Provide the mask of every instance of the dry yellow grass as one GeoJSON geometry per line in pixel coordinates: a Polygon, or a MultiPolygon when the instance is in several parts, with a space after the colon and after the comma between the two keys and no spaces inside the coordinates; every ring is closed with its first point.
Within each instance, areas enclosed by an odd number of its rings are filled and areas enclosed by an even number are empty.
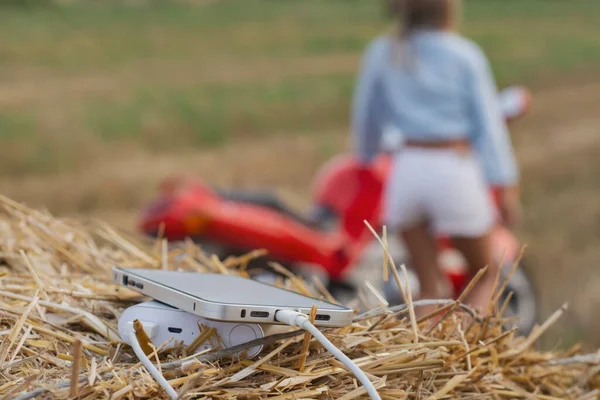
{"type": "MultiPolygon", "coordinates": [[[[168,268],[205,272],[226,272],[244,275],[245,257],[216,261],[192,245],[165,253],[165,246],[147,246],[126,238],[107,225],[87,226],[75,221],[57,219],[46,213],[30,209],[3,197],[0,202],[0,251],[4,264],[0,270],[1,345],[0,350],[0,395],[4,398],[30,399],[37,395],[61,399],[76,394],[82,399],[103,398],[164,398],[164,394],[117,335],[116,324],[123,308],[142,300],[137,294],[110,284],[112,266],[168,268]]],[[[394,309],[377,309],[358,316],[350,327],[326,330],[325,334],[368,373],[384,399],[443,399],[452,398],[599,399],[596,380],[598,356],[580,355],[577,347],[563,353],[535,352],[532,345],[564,311],[563,307],[527,338],[502,329],[503,318],[497,312],[483,317],[452,301],[440,301],[450,314],[432,329],[428,317],[416,322],[412,308],[422,304],[418,302],[394,309]]],[[[334,398],[347,400],[366,396],[345,368],[314,342],[310,342],[303,372],[297,369],[304,345],[303,332],[291,330],[259,340],[266,348],[257,360],[238,360],[231,356],[246,347],[256,346],[256,342],[206,354],[190,355],[180,346],[168,351],[161,350],[163,343],[155,343],[162,371],[183,398],[248,399],[267,399],[334,398]]],[[[288,289],[306,291],[320,297],[318,290],[297,279],[287,279],[281,283],[288,289]]]]}

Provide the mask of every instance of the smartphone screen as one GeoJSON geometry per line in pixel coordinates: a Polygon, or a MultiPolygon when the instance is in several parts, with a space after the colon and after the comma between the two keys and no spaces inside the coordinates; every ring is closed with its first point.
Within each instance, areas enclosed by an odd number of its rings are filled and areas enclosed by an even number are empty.
{"type": "Polygon", "coordinates": [[[348,308],[324,301],[249,279],[232,275],[208,274],[193,272],[170,271],[147,269],[126,269],[127,274],[133,277],[137,275],[155,283],[203,300],[217,303],[233,305],[262,306],[310,309],[314,304],[321,310],[327,310],[348,311],[348,308]]]}

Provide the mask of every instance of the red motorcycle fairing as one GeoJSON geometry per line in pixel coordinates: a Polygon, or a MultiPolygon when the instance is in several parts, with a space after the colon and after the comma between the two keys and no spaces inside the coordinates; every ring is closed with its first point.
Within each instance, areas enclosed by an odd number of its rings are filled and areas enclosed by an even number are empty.
{"type": "Polygon", "coordinates": [[[315,203],[328,208],[336,213],[342,220],[347,221],[347,233],[353,237],[358,237],[365,227],[364,222],[365,220],[372,224],[377,224],[379,220],[381,201],[385,183],[385,178],[388,174],[389,164],[389,157],[383,156],[377,157],[373,163],[367,166],[363,164],[355,156],[345,154],[337,157],[323,166],[317,175],[314,187],[313,198],[315,203]],[[359,225],[356,221],[360,221],[359,225]]]}
{"type": "MultiPolygon", "coordinates": [[[[341,155],[324,165],[317,176],[313,190],[313,202],[328,209],[336,215],[340,223],[340,232],[346,239],[350,266],[359,258],[365,247],[374,239],[365,222],[377,230],[381,227],[381,211],[382,199],[390,164],[390,158],[384,155],[377,157],[371,165],[365,166],[357,157],[350,155],[341,155]]],[[[345,271],[335,271],[335,278],[339,278],[345,271]]]]}
{"type": "Polygon", "coordinates": [[[269,251],[269,257],[277,260],[308,263],[326,266],[329,272],[341,271],[347,266],[349,261],[344,251],[345,240],[343,235],[318,231],[303,224],[274,210],[253,204],[224,200],[206,186],[196,183],[181,181],[175,191],[176,185],[170,187],[159,202],[149,208],[143,217],[141,227],[144,232],[156,235],[162,228],[165,237],[172,241],[179,241],[187,238],[198,239],[205,238],[215,243],[222,243],[228,247],[248,251],[265,248],[269,251]]]}
{"type": "MultiPolygon", "coordinates": [[[[381,210],[383,194],[391,163],[390,155],[382,154],[367,168],[351,155],[343,155],[326,164],[319,172],[314,189],[314,202],[334,213],[339,223],[338,230],[326,232],[306,225],[272,208],[241,201],[230,201],[220,196],[209,188],[193,178],[179,177],[169,179],[161,186],[162,197],[146,210],[142,220],[142,231],[155,237],[162,228],[165,237],[172,241],[183,240],[187,238],[202,239],[244,251],[267,249],[270,257],[283,262],[316,264],[324,268],[332,279],[339,281],[374,239],[365,222],[377,230],[382,229],[381,210]]],[[[507,259],[515,259],[518,245],[515,237],[507,230],[499,226],[494,232],[495,253],[502,251],[507,259]]],[[[456,289],[463,287],[467,278],[463,265],[463,271],[446,271],[456,289]]],[[[437,237],[440,250],[453,249],[448,237],[437,237]]],[[[496,191],[494,197],[499,198],[496,191]]]]}

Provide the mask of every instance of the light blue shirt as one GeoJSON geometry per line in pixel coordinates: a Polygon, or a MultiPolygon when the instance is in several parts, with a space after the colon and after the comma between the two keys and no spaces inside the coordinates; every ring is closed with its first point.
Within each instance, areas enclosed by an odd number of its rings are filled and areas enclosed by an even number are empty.
{"type": "Polygon", "coordinates": [[[519,173],[505,121],[500,108],[497,89],[491,69],[485,56],[476,44],[458,35],[441,31],[419,31],[414,33],[397,47],[396,39],[389,36],[381,36],[371,42],[364,55],[353,102],[352,127],[358,154],[364,162],[369,162],[378,153],[383,129],[387,126],[392,126],[401,130],[407,139],[430,141],[466,138],[471,140],[481,161],[486,176],[490,184],[508,185],[518,182],[519,173]]]}

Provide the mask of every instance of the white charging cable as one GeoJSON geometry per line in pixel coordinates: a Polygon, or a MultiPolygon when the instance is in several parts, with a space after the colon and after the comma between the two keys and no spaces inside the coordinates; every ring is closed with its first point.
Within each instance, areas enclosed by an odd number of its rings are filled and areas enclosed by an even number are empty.
{"type": "Polygon", "coordinates": [[[132,326],[129,336],[130,344],[139,360],[143,364],[146,369],[156,381],[166,392],[171,398],[171,399],[175,400],[179,398],[179,396],[163,375],[157,369],[144,352],[141,347],[137,338],[135,330],[132,326]]]}
{"type": "MultiPolygon", "coordinates": [[[[291,310],[279,310],[275,316],[276,320],[287,325],[299,327],[307,331],[313,336],[333,355],[349,369],[364,386],[371,399],[376,400],[382,400],[373,384],[362,370],[348,357],[339,349],[332,344],[309,320],[308,316],[299,312],[291,310]]],[[[179,399],[178,394],[150,360],[141,347],[137,338],[135,330],[132,325],[129,336],[129,343],[140,361],[151,375],[173,400],[179,399]]]]}
{"type": "Polygon", "coordinates": [[[362,370],[348,357],[339,349],[332,344],[310,321],[307,315],[291,310],[281,310],[276,312],[275,319],[278,321],[291,326],[297,326],[307,331],[311,334],[333,355],[349,369],[363,385],[372,400],[382,400],[373,384],[362,370]]]}

